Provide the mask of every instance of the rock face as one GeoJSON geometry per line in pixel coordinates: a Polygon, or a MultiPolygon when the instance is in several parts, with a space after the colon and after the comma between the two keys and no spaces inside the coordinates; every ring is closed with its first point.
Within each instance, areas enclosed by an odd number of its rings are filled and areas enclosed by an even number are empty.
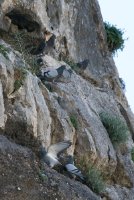
{"type": "Polygon", "coordinates": [[[33,199],[33,194],[36,193],[35,199],[45,199],[44,194],[48,195],[46,199],[66,199],[67,194],[69,199],[100,199],[101,197],[107,199],[119,199],[124,200],[127,194],[129,200],[134,198],[133,190],[134,178],[134,164],[131,157],[131,150],[133,146],[134,130],[134,117],[128,104],[124,93],[121,87],[117,70],[113,60],[107,49],[104,28],[99,6],[97,0],[85,1],[80,0],[70,1],[66,0],[60,1],[45,0],[41,1],[24,1],[3,0],[0,4],[0,68],[0,122],[1,138],[0,143],[2,162],[2,174],[6,174],[3,186],[1,189],[4,199],[8,199],[8,192],[13,195],[9,199],[15,199],[15,195],[20,194],[20,199],[33,199]],[[52,184],[47,183],[40,186],[39,180],[36,180],[37,174],[37,168],[39,168],[39,161],[37,157],[32,162],[28,147],[37,155],[41,144],[46,148],[51,144],[64,140],[72,141],[72,146],[67,150],[67,154],[74,155],[78,165],[84,158],[83,169],[85,165],[89,166],[91,164],[102,171],[107,186],[105,192],[99,197],[92,193],[90,189],[83,185],[67,178],[55,171],[45,166],[45,171],[52,184]],[[99,114],[102,112],[106,112],[120,117],[129,128],[128,135],[128,141],[124,144],[118,147],[113,145],[105,128],[102,123],[99,114]],[[56,69],[62,65],[66,65],[66,69],[61,77],[56,82],[43,82],[38,78],[40,70],[52,68],[56,69]],[[43,37],[43,33],[54,36],[55,40],[51,38],[47,42],[47,49],[44,49],[44,53],[41,57],[42,66],[36,63],[37,57],[30,54],[27,50],[29,47],[34,49],[37,45],[37,41],[43,37]],[[10,158],[9,154],[16,157],[16,165],[24,170],[22,174],[18,171],[16,172],[18,176],[22,176],[18,182],[21,186],[18,185],[12,186],[16,179],[12,179],[11,183],[7,181],[6,177],[13,177],[14,167],[10,158]],[[76,63],[83,61],[88,58],[89,63],[86,69],[80,70],[76,67],[76,63]],[[26,150],[27,159],[21,167],[24,158],[19,158],[20,153],[24,156],[26,150]],[[29,184],[30,190],[29,196],[26,197],[28,180],[30,178],[29,184]],[[22,40],[21,36],[23,32],[27,35],[27,40],[22,40]],[[30,174],[28,179],[27,175],[25,182],[23,176],[28,170],[30,174]],[[11,143],[4,137],[7,137],[18,144],[11,143]],[[50,193],[58,195],[51,197],[50,193]],[[9,165],[11,165],[13,173],[10,170],[9,165]],[[66,188],[66,179],[69,186],[66,188]],[[23,192],[19,191],[22,186],[23,192]],[[20,145],[26,146],[23,149],[20,145]],[[36,163],[35,169],[33,163],[36,163]],[[5,159],[8,158],[7,164],[5,159]],[[19,36],[19,39],[14,39],[19,36]]]}
{"type": "Polygon", "coordinates": [[[99,200],[100,198],[91,191],[87,186],[83,186],[79,183],[71,180],[68,178],[61,175],[53,170],[50,170],[46,165],[45,170],[45,175],[41,170],[37,164],[37,160],[35,158],[33,153],[28,149],[11,142],[3,136],[0,136],[0,179],[1,183],[0,192],[0,196],[1,200],[10,199],[14,199],[14,200],[19,198],[20,200],[27,199],[25,200],[32,199],[49,199],[53,200],[57,199],[62,200],[60,199],[67,200],[74,199],[99,200]]]}

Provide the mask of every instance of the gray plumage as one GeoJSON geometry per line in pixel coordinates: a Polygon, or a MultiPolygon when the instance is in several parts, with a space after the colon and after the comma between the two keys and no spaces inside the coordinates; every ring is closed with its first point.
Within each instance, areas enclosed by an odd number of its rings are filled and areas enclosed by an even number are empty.
{"type": "Polygon", "coordinates": [[[56,165],[59,165],[57,164],[61,165],[60,161],[59,163],[59,158],[58,158],[60,154],[66,150],[66,149],[70,147],[72,143],[68,140],[67,141],[63,141],[55,144],[50,145],[48,149],[47,150],[46,152],[45,148],[41,147],[40,150],[40,156],[42,160],[52,168],[56,165]]]}
{"type": "Polygon", "coordinates": [[[42,39],[39,44],[38,47],[31,50],[30,53],[34,55],[38,55],[43,54],[44,51],[46,46],[46,43],[44,39],[42,39]]]}
{"type": "Polygon", "coordinates": [[[83,70],[85,70],[87,68],[89,61],[90,60],[86,59],[84,61],[77,63],[76,63],[79,68],[83,70]]]}
{"type": "Polygon", "coordinates": [[[78,178],[80,178],[83,182],[85,180],[84,177],[79,169],[74,165],[74,161],[72,156],[70,155],[66,157],[66,161],[65,168],[69,173],[69,174],[74,175],[78,178]]]}
{"type": "Polygon", "coordinates": [[[54,81],[61,77],[63,74],[63,72],[66,68],[66,66],[64,65],[60,66],[59,68],[55,69],[51,69],[43,71],[41,73],[40,79],[43,80],[50,81],[54,81]]]}

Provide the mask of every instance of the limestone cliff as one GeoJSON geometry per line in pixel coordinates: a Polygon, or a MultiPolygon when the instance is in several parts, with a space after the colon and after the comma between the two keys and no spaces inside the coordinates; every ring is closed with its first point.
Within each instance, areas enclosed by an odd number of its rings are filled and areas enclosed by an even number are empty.
{"type": "Polygon", "coordinates": [[[131,150],[134,146],[133,142],[134,134],[134,116],[129,106],[119,80],[119,75],[111,55],[108,51],[102,17],[97,0],[84,1],[80,0],[21,0],[2,0],[0,3],[0,135],[0,199],[4,200],[21,199],[19,200],[28,199],[87,199],[130,200],[134,199],[134,164],[131,157],[131,150]],[[41,181],[39,176],[40,166],[40,161],[38,155],[39,148],[41,144],[47,148],[50,144],[65,140],[63,139],[71,140],[72,146],[67,150],[67,154],[74,155],[76,163],[82,168],[81,161],[84,160],[83,167],[83,172],[85,165],[91,164],[101,171],[105,181],[106,185],[105,191],[98,195],[92,192],[90,187],[69,178],[51,169],[44,164],[43,168],[45,175],[45,181],[41,181]],[[113,146],[106,129],[103,125],[99,115],[102,111],[119,117],[129,128],[128,135],[128,139],[124,144],[117,146],[113,146]],[[50,82],[44,82],[40,80],[38,74],[45,67],[57,68],[62,65],[65,65],[67,69],[71,71],[71,77],[64,74],[56,83],[50,82]],[[47,45],[41,58],[42,65],[40,66],[37,55],[35,55],[37,43],[41,41],[44,32],[47,45]],[[75,64],[87,59],[90,61],[85,69],[81,69],[75,64]]]}

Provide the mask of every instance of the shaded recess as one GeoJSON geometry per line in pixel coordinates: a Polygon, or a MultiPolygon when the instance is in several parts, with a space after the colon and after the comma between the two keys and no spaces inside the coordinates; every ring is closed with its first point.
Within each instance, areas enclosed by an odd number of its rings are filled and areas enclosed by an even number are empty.
{"type": "Polygon", "coordinates": [[[12,10],[5,15],[10,18],[12,23],[13,24],[19,27],[17,28],[20,30],[25,29],[29,32],[38,31],[40,30],[40,26],[39,23],[38,23],[32,19],[32,16],[28,14],[24,13],[21,12],[21,11],[14,9],[12,10]]]}

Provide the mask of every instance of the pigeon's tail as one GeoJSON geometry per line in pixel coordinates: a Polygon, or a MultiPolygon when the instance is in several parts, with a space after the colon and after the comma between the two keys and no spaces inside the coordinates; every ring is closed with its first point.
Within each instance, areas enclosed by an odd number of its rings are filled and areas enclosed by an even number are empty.
{"type": "Polygon", "coordinates": [[[74,175],[79,178],[83,181],[85,181],[85,179],[80,170],[72,164],[67,164],[65,167],[70,174],[74,175]]]}
{"type": "Polygon", "coordinates": [[[77,167],[76,169],[72,170],[73,175],[74,174],[82,180],[84,181],[85,180],[84,177],[81,172],[77,167]]]}

